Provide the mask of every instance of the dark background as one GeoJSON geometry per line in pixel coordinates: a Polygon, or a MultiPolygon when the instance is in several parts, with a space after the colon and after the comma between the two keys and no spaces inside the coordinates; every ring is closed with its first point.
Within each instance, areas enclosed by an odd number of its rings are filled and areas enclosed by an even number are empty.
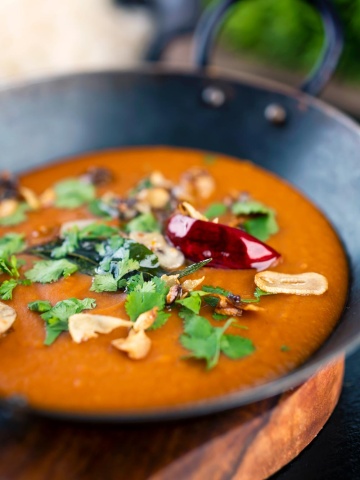
{"type": "Polygon", "coordinates": [[[360,480],[360,350],[347,359],[344,386],[339,403],[329,420],[322,430],[309,446],[292,462],[271,478],[272,480],[360,480]]]}

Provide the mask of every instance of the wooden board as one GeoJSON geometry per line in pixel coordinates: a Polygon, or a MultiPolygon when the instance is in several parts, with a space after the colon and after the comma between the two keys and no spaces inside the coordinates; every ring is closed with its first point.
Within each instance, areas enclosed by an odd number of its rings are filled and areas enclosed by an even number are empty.
{"type": "Polygon", "coordinates": [[[341,391],[344,369],[344,359],[342,358],[325,368],[297,389],[277,397],[228,412],[202,418],[173,423],[142,426],[97,425],[75,424],[36,419],[11,424],[0,431],[0,479],[13,480],[113,480],[234,480],[260,480],[266,478],[286,464],[303,450],[317,434],[330,416],[338,400],[341,391]]]}

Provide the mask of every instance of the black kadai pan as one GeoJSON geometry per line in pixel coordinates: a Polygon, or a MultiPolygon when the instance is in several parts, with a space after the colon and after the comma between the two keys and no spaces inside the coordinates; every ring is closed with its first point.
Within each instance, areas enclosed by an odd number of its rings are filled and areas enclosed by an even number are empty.
{"type": "MultiPolygon", "coordinates": [[[[298,188],[322,210],[338,232],[347,252],[351,271],[351,285],[347,305],[338,326],[323,347],[302,366],[282,377],[262,385],[229,395],[184,406],[156,411],[106,416],[99,418],[123,421],[143,421],[187,417],[219,411],[270,397],[298,385],[325,364],[345,352],[352,352],[360,343],[360,129],[350,118],[315,98],[332,74],[340,54],[342,43],[341,29],[331,5],[325,0],[310,1],[321,12],[326,38],[321,59],[302,87],[295,89],[257,78],[237,75],[236,81],[230,74],[213,75],[206,68],[211,47],[220,21],[235,1],[225,0],[201,19],[195,36],[196,70],[189,72],[169,70],[155,66],[137,71],[118,71],[68,75],[0,90],[0,128],[1,168],[20,173],[62,158],[97,150],[145,145],[165,145],[200,149],[248,159],[289,181],[298,188]]],[[[48,415],[52,412],[37,412],[48,415]]],[[[72,417],[68,412],[63,417],[72,417]]]]}

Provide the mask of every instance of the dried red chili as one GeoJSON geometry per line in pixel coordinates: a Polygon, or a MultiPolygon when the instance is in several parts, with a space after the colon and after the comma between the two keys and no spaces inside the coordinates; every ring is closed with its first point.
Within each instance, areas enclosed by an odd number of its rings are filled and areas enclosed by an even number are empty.
{"type": "Polygon", "coordinates": [[[266,269],[280,259],[280,254],[272,248],[242,230],[224,225],[194,219],[185,215],[176,214],[170,218],[167,225],[166,234],[175,247],[178,247],[187,258],[193,261],[198,262],[212,257],[212,261],[208,265],[214,267],[232,269],[248,269],[253,268],[259,271],[266,269]]]}

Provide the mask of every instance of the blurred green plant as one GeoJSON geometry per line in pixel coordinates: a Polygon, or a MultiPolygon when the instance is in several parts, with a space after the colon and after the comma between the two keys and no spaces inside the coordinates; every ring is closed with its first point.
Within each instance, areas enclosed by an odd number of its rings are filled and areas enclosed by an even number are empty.
{"type": "MultiPolygon", "coordinates": [[[[274,65],[300,70],[309,70],[316,60],[320,52],[323,41],[323,30],[320,18],[315,9],[303,0],[246,0],[232,8],[224,25],[221,36],[223,43],[233,50],[246,52],[274,65]]],[[[343,54],[336,74],[354,82],[360,82],[360,0],[333,0],[341,18],[345,34],[345,45],[343,54]]],[[[211,1],[205,0],[203,4],[216,3],[211,1]]]]}

